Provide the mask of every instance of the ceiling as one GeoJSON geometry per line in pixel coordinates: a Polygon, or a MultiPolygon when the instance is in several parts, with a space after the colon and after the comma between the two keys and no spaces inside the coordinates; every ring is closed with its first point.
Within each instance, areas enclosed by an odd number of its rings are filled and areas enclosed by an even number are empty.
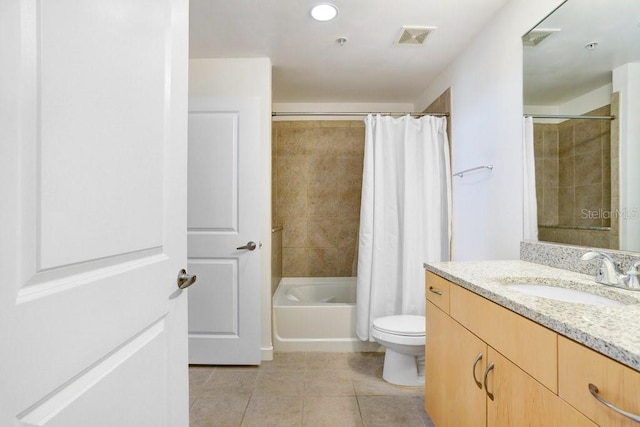
{"type": "Polygon", "coordinates": [[[640,61],[640,0],[568,0],[545,20],[539,24],[537,28],[561,30],[547,37],[537,47],[524,47],[524,105],[560,105],[581,95],[601,87],[612,81],[612,70],[626,63],[640,61]],[[594,50],[585,49],[585,44],[597,41],[598,45],[594,50]]]}
{"type": "Polygon", "coordinates": [[[441,73],[508,0],[332,0],[339,10],[337,18],[329,22],[316,22],[310,16],[310,8],[324,0],[190,0],[190,58],[229,58],[270,57],[273,65],[273,103],[414,103],[431,81],[441,73]],[[403,26],[438,27],[423,45],[400,45],[396,43],[403,26]],[[342,47],[336,40],[342,36],[348,41],[342,47]]]}

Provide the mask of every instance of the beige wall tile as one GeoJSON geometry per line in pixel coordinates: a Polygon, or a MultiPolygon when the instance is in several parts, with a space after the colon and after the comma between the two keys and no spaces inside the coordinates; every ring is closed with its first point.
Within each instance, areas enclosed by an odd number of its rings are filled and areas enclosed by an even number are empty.
{"type": "Polygon", "coordinates": [[[309,265],[308,272],[308,276],[313,277],[337,277],[337,248],[308,248],[308,261],[309,265]]]}
{"type": "Polygon", "coordinates": [[[337,233],[336,220],[332,218],[310,218],[308,221],[308,242],[307,246],[313,248],[336,248],[336,243],[337,233]]]}
{"type": "Polygon", "coordinates": [[[581,120],[581,123],[574,123],[574,136],[575,134],[574,146],[575,154],[585,151],[590,151],[596,149],[601,149],[602,141],[602,135],[601,120],[581,120]]]}
{"type": "Polygon", "coordinates": [[[308,253],[305,248],[283,248],[283,256],[282,261],[283,277],[305,277],[309,276],[309,262],[308,253]]]}
{"type": "Polygon", "coordinates": [[[583,151],[576,154],[575,159],[575,182],[576,186],[579,185],[598,184],[603,182],[602,152],[599,148],[598,150],[583,151]]]}
{"type": "Polygon", "coordinates": [[[559,224],[564,225],[574,225],[575,221],[574,214],[575,210],[574,208],[575,204],[574,197],[575,190],[574,187],[560,187],[558,195],[558,218],[559,224]]]}
{"type": "Polygon", "coordinates": [[[338,207],[335,188],[320,186],[322,187],[309,187],[308,192],[308,216],[311,218],[330,218],[338,216],[338,207]]]}
{"type": "Polygon", "coordinates": [[[574,129],[572,124],[568,121],[560,124],[559,127],[559,157],[574,156],[574,129]]]}
{"type": "Polygon", "coordinates": [[[282,218],[294,216],[302,216],[306,215],[309,209],[307,199],[307,191],[306,187],[300,188],[291,188],[284,186],[286,187],[279,188],[276,206],[278,217],[282,218]]]}
{"type": "Polygon", "coordinates": [[[274,122],[275,136],[274,146],[275,168],[275,216],[284,226],[283,236],[282,275],[287,276],[320,276],[351,275],[351,268],[355,254],[355,241],[359,225],[360,199],[364,150],[364,121],[316,121],[274,122]],[[332,251],[314,252],[313,249],[329,249],[332,251]],[[340,247],[341,254],[337,256],[340,247]]]}
{"type": "Polygon", "coordinates": [[[586,246],[600,248],[610,248],[611,241],[610,240],[610,235],[608,231],[588,230],[580,230],[581,239],[580,244],[586,246]]]}
{"type": "Polygon", "coordinates": [[[590,184],[592,185],[575,186],[575,224],[582,226],[602,226],[602,189],[601,184],[590,184]]]}
{"type": "Polygon", "coordinates": [[[557,158],[559,155],[559,139],[558,128],[554,124],[549,126],[545,126],[543,130],[543,156],[546,158],[557,158]]]}
{"type": "Polygon", "coordinates": [[[542,225],[558,225],[558,197],[559,191],[556,187],[552,189],[547,189],[544,195],[543,206],[542,225]]]}
{"type": "Polygon", "coordinates": [[[544,188],[556,188],[560,185],[559,180],[559,158],[547,158],[545,157],[543,161],[543,175],[542,179],[544,188]]]}
{"type": "Polygon", "coordinates": [[[304,216],[288,216],[283,218],[283,247],[288,248],[304,248],[308,247],[308,227],[307,218],[304,216]]]}
{"type": "Polygon", "coordinates": [[[561,187],[573,186],[575,183],[574,173],[575,169],[575,156],[567,156],[565,157],[561,157],[559,161],[559,178],[558,185],[561,187]]]}

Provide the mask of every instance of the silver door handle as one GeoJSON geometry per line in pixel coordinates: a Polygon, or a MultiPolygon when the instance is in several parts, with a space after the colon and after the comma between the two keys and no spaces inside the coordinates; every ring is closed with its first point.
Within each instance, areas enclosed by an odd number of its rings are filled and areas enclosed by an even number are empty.
{"type": "Polygon", "coordinates": [[[486,394],[493,402],[494,397],[493,393],[489,392],[487,385],[487,378],[490,371],[494,369],[494,363],[490,362],[485,371],[484,376],[483,382],[486,394]]]}
{"type": "Polygon", "coordinates": [[[235,248],[238,250],[248,249],[247,250],[251,251],[255,250],[257,246],[255,242],[251,241],[246,244],[246,245],[235,248]]]}
{"type": "Polygon", "coordinates": [[[483,356],[482,352],[476,356],[476,357],[473,362],[472,367],[472,375],[475,382],[478,387],[478,388],[482,389],[482,385],[483,386],[481,382],[477,380],[475,373],[477,364],[482,360],[483,356]]]}
{"type": "Polygon", "coordinates": [[[600,396],[598,388],[593,384],[589,383],[588,386],[589,391],[595,399],[596,399],[601,403],[616,412],[636,422],[640,422],[640,416],[623,410],[617,407],[600,396]]]}
{"type": "Polygon", "coordinates": [[[179,289],[184,289],[190,286],[194,283],[195,283],[197,279],[196,275],[188,275],[185,269],[181,269],[179,272],[177,280],[177,285],[179,289]]]}

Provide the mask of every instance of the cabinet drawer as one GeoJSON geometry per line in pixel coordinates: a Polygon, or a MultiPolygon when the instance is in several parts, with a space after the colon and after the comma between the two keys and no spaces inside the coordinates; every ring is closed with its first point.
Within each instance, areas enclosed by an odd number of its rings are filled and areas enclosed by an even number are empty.
{"type": "Polygon", "coordinates": [[[604,426],[639,426],[634,421],[617,413],[596,400],[589,390],[589,383],[593,384],[598,388],[599,394],[602,398],[619,408],[623,410],[640,416],[640,372],[619,363],[564,337],[558,338],[559,385],[559,395],[565,400],[598,424],[604,426]]]}
{"type": "Polygon", "coordinates": [[[552,391],[557,394],[557,334],[519,315],[465,289],[455,285],[450,285],[450,315],[468,329],[552,391]]]}
{"type": "Polygon", "coordinates": [[[449,314],[449,306],[450,282],[431,272],[427,271],[425,274],[425,286],[426,284],[425,292],[427,300],[430,301],[446,313],[449,314]]]}

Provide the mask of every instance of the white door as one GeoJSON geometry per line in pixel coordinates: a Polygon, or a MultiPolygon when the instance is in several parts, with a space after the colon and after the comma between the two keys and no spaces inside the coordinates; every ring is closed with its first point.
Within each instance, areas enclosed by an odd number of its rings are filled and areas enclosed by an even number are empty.
{"type": "Polygon", "coordinates": [[[186,293],[177,289],[175,277],[186,261],[186,173],[188,5],[185,0],[60,0],[54,1],[0,0],[0,426],[93,426],[188,426],[186,293]]]}
{"type": "Polygon", "coordinates": [[[189,296],[189,362],[193,364],[260,364],[260,255],[259,139],[260,118],[259,113],[259,99],[254,97],[191,97],[189,102],[188,243],[189,272],[198,276],[198,285],[191,290],[189,296]]]}

